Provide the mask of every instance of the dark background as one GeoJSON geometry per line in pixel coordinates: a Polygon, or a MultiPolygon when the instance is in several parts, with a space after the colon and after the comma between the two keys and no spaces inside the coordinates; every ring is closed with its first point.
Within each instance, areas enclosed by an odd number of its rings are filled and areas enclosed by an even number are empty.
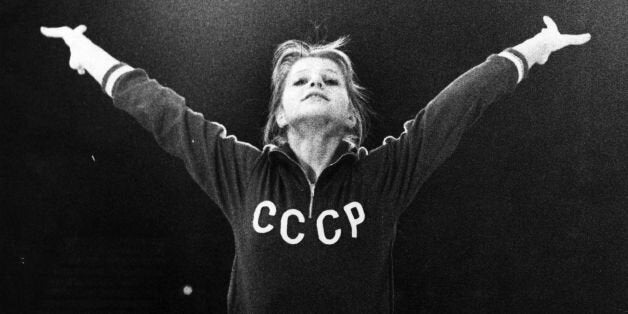
{"type": "Polygon", "coordinates": [[[347,48],[363,85],[371,91],[371,107],[377,112],[366,148],[376,148],[386,135],[399,135],[403,124],[458,75],[484,59],[537,33],[543,26],[542,15],[552,16],[563,33],[591,32],[592,40],[583,47],[570,47],[553,54],[546,66],[536,66],[513,94],[494,104],[463,140],[455,154],[433,175],[401,220],[395,250],[396,307],[401,312],[628,312],[628,111],[627,100],[628,3],[622,0],[524,1],[228,1],[50,1],[37,4],[15,0],[1,3],[2,169],[2,203],[0,213],[0,312],[124,312],[224,312],[233,250],[232,232],[222,214],[189,178],[181,162],[162,151],[134,120],[114,107],[90,76],[79,76],[68,68],[69,51],[62,41],[42,37],[38,27],[87,24],[87,36],[120,60],[147,70],[151,76],[185,96],[190,107],[223,124],[240,139],[260,147],[269,91],[273,47],[287,39],[330,40],[349,34],[353,40],[347,48]],[[194,289],[189,297],[181,291],[186,284],[194,289]]]}

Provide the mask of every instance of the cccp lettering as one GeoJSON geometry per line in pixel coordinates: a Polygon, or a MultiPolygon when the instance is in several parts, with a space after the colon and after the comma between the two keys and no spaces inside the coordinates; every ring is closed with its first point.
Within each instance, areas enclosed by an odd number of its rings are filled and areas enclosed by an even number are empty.
{"type": "MultiPolygon", "coordinates": [[[[288,234],[288,226],[291,224],[305,224],[305,217],[303,213],[297,209],[288,209],[281,215],[279,230],[282,239],[288,244],[295,245],[301,242],[306,235],[302,232],[295,235],[288,234]]],[[[338,242],[342,234],[342,229],[337,229],[333,230],[333,237],[326,236],[332,233],[327,233],[325,227],[326,222],[340,217],[339,213],[333,209],[327,209],[319,214],[316,220],[317,235],[320,242],[327,245],[332,245],[338,242]]],[[[276,215],[277,211],[276,205],[271,201],[266,200],[258,204],[254,211],[252,223],[253,228],[257,233],[264,234],[274,230],[274,226],[270,223],[263,226],[260,225],[260,215],[267,215],[273,217],[276,215]]],[[[343,207],[344,212],[351,229],[351,238],[358,238],[358,226],[365,221],[365,214],[362,205],[358,202],[351,202],[343,207]]]]}

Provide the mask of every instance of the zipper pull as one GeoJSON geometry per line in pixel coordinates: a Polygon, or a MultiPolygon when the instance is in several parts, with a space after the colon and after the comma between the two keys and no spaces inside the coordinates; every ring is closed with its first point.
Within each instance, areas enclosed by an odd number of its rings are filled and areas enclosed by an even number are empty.
{"type": "Polygon", "coordinates": [[[311,219],[312,217],[313,203],[315,192],[315,184],[311,184],[310,182],[310,195],[309,212],[309,218],[311,219]]]}

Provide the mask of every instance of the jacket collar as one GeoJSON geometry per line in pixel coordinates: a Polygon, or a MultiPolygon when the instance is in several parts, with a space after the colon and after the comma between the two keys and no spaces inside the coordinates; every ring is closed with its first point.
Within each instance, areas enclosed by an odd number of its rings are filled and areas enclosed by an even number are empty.
{"type": "MultiPolygon", "coordinates": [[[[359,149],[352,144],[346,141],[341,141],[333,156],[330,166],[336,164],[342,160],[347,159],[358,160],[360,151],[365,149],[361,147],[359,149]]],[[[268,150],[269,158],[272,161],[270,162],[280,160],[283,158],[287,158],[298,165],[298,161],[294,152],[290,147],[287,142],[279,145],[269,144],[264,147],[264,150],[268,150]]]]}

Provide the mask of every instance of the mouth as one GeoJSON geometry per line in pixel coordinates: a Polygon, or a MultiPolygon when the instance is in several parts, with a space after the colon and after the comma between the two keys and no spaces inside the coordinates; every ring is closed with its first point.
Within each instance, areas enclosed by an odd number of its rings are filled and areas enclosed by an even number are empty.
{"type": "Polygon", "coordinates": [[[314,92],[307,94],[305,98],[303,98],[303,101],[308,99],[312,97],[317,97],[323,99],[327,101],[329,101],[328,97],[321,93],[317,92],[314,92]]]}

